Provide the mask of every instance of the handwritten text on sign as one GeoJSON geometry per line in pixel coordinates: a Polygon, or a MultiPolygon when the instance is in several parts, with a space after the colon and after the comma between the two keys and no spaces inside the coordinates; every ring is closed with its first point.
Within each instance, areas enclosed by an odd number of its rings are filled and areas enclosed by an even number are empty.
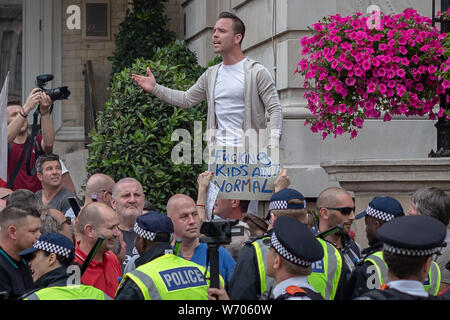
{"type": "Polygon", "coordinates": [[[229,153],[224,150],[216,150],[214,160],[210,168],[214,173],[213,183],[219,188],[219,193],[218,198],[233,199],[260,200],[269,200],[273,192],[273,186],[280,167],[279,163],[273,163],[269,155],[265,152],[252,153],[244,152],[229,153]]]}

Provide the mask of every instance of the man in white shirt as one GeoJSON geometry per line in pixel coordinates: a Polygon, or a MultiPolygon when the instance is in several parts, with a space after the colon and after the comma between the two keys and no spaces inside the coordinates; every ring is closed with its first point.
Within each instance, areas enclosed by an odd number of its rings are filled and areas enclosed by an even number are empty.
{"type": "Polygon", "coordinates": [[[207,129],[217,133],[210,135],[208,143],[217,146],[241,146],[243,134],[246,130],[253,129],[257,135],[261,129],[266,129],[265,111],[268,112],[270,120],[270,130],[264,138],[270,148],[277,147],[281,136],[282,116],[278,94],[272,77],[266,68],[259,63],[245,56],[241,49],[241,45],[245,32],[245,24],[235,15],[228,12],[222,12],[214,27],[212,40],[214,53],[222,55],[223,63],[208,68],[192,87],[186,91],[173,90],[157,84],[151,70],[147,68],[148,76],[132,75],[137,84],[146,92],[151,93],[168,103],[185,108],[193,106],[207,99],[208,103],[207,129]]]}

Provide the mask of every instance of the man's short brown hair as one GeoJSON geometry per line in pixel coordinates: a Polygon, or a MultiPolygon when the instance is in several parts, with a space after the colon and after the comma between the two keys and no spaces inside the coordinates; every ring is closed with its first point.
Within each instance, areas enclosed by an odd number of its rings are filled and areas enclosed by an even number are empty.
{"type": "Polygon", "coordinates": [[[239,44],[241,45],[243,39],[245,35],[245,25],[241,19],[234,14],[229,12],[225,12],[227,11],[220,13],[218,18],[220,19],[224,19],[229,18],[227,19],[232,19],[233,23],[233,28],[234,34],[241,34],[242,36],[241,40],[239,44]]]}
{"type": "Polygon", "coordinates": [[[27,216],[31,216],[35,217],[40,218],[40,211],[36,207],[32,206],[23,205],[17,204],[12,204],[6,206],[0,213],[0,227],[6,229],[11,222],[20,220],[26,218],[27,216]]]}

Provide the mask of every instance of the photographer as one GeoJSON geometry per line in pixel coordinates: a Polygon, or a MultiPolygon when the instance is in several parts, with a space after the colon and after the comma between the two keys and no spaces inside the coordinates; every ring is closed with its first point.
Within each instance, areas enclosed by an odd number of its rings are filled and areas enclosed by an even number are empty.
{"type": "Polygon", "coordinates": [[[8,102],[7,111],[8,135],[8,188],[13,190],[20,189],[27,189],[36,192],[43,187],[35,174],[29,175],[32,169],[38,156],[45,153],[50,153],[53,151],[54,137],[54,130],[50,115],[50,107],[53,102],[49,96],[38,88],[33,88],[22,108],[19,101],[12,101],[8,102]],[[41,117],[41,131],[31,142],[31,138],[28,128],[28,123],[27,119],[28,115],[35,107],[39,102],[39,110],[41,117]],[[15,170],[18,172],[14,176],[15,170]]]}

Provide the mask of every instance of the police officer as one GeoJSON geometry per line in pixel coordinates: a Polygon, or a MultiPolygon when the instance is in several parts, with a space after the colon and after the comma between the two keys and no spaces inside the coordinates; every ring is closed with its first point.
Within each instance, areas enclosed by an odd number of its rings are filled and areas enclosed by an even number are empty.
{"type": "MultiPolygon", "coordinates": [[[[403,209],[400,203],[392,197],[375,197],[369,204],[365,211],[357,215],[356,219],[365,217],[367,235],[369,243],[373,245],[365,250],[366,256],[358,265],[353,274],[349,286],[350,288],[354,282],[354,291],[352,298],[360,296],[369,290],[374,289],[380,289],[383,284],[387,281],[388,275],[388,269],[386,263],[383,258],[383,254],[381,249],[382,244],[377,237],[377,230],[387,222],[399,217],[404,216],[403,209]]],[[[424,283],[426,291],[432,295],[437,295],[440,287],[440,270],[436,262],[432,261],[431,266],[429,270],[429,274],[424,283]]]]}
{"type": "Polygon", "coordinates": [[[207,300],[207,282],[204,276],[205,270],[202,266],[174,255],[171,245],[172,236],[174,231],[171,219],[165,215],[154,211],[151,211],[137,218],[134,228],[136,234],[135,245],[141,256],[136,261],[136,269],[125,274],[118,288],[115,299],[122,300],[207,300]]]}
{"type": "Polygon", "coordinates": [[[29,261],[29,265],[33,275],[34,285],[34,289],[21,297],[26,300],[113,300],[100,290],[91,286],[80,284],[80,278],[79,267],[74,265],[70,268],[73,262],[75,249],[72,240],[61,234],[52,232],[43,234],[33,243],[32,247],[19,253],[24,259],[29,261]]]}
{"type": "Polygon", "coordinates": [[[322,259],[324,255],[323,248],[307,226],[294,218],[287,216],[282,216],[276,219],[270,241],[270,248],[267,257],[267,274],[275,279],[277,285],[273,288],[272,295],[274,299],[281,300],[323,300],[323,298],[312,286],[308,281],[308,276],[312,271],[312,263],[322,259]]]}
{"type": "MultiPolygon", "coordinates": [[[[292,217],[288,216],[280,216],[275,220],[269,242],[269,248],[266,259],[267,275],[271,277],[275,280],[276,284],[268,293],[268,299],[285,300],[323,300],[322,295],[315,290],[308,280],[308,276],[312,273],[312,263],[322,259],[324,255],[322,246],[312,233],[307,225],[292,217]]],[[[223,288],[218,289],[208,288],[210,300],[214,300],[213,295],[215,295],[221,300],[228,300],[228,296],[223,288]]]]}
{"type": "Polygon", "coordinates": [[[294,189],[287,188],[273,194],[270,200],[269,207],[269,211],[266,220],[270,220],[268,231],[261,236],[247,242],[242,249],[233,274],[228,287],[228,294],[232,300],[258,300],[264,292],[274,287],[274,279],[267,275],[266,259],[270,246],[270,238],[272,234],[273,224],[278,215],[285,214],[304,221],[301,222],[307,223],[306,201],[303,195],[294,189]]]}
{"type": "Polygon", "coordinates": [[[395,219],[383,225],[377,232],[377,236],[383,243],[383,258],[387,265],[389,271],[387,284],[383,285],[381,289],[371,290],[358,299],[371,300],[413,300],[430,299],[431,295],[425,289],[423,283],[427,277],[431,266],[434,254],[439,253],[444,245],[446,234],[446,228],[441,222],[428,216],[404,216],[395,219]]]}
{"type": "Polygon", "coordinates": [[[366,210],[356,215],[355,219],[365,219],[366,231],[369,247],[362,251],[363,258],[357,264],[346,286],[346,297],[350,299],[358,297],[370,290],[375,289],[380,289],[387,277],[387,268],[382,257],[382,243],[377,236],[377,230],[384,224],[398,217],[404,216],[404,211],[401,205],[395,198],[385,196],[383,197],[374,197],[369,203],[366,210]],[[385,271],[383,276],[383,270],[385,271]]]}

